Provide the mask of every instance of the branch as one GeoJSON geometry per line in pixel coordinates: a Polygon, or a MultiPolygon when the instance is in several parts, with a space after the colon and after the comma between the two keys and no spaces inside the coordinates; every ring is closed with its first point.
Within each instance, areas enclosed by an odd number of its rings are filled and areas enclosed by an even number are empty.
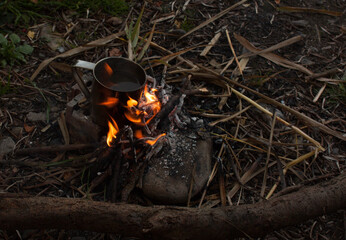
{"type": "Polygon", "coordinates": [[[127,236],[154,239],[230,239],[242,236],[262,236],[271,231],[287,226],[299,223],[311,218],[346,208],[346,172],[339,176],[314,186],[304,187],[298,191],[255,204],[207,209],[190,208],[170,206],[158,206],[148,207],[126,204],[115,204],[77,199],[32,197],[14,197],[8,194],[0,194],[0,229],[6,230],[17,229],[47,228],[66,229],[75,229],[102,232],[113,232],[127,236]]]}

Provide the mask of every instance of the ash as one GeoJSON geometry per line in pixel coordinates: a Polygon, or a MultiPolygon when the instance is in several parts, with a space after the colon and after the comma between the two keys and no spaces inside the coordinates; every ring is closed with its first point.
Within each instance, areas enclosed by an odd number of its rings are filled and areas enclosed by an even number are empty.
{"type": "Polygon", "coordinates": [[[194,158],[191,153],[195,153],[197,149],[197,138],[196,134],[192,133],[188,133],[180,131],[172,131],[167,134],[166,138],[166,142],[164,146],[160,152],[153,158],[149,162],[148,171],[160,172],[162,175],[162,173],[166,176],[179,177],[187,180],[187,176],[191,176],[191,168],[193,168],[194,162],[194,158]],[[160,167],[160,170],[156,169],[160,167]]]}

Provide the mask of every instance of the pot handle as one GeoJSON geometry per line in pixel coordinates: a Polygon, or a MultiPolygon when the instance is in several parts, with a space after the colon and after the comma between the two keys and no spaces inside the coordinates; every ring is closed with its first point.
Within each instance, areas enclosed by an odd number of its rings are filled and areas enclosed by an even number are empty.
{"type": "Polygon", "coordinates": [[[76,64],[75,63],[74,67],[78,67],[91,70],[95,70],[94,69],[96,65],[97,64],[89,62],[82,60],[78,60],[76,64]]]}

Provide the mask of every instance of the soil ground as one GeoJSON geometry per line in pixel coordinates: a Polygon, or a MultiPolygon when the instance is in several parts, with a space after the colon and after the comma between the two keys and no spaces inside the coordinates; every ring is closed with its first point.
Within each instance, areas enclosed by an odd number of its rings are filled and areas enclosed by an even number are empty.
{"type": "MultiPolygon", "coordinates": [[[[179,40],[182,35],[236,2],[212,0],[178,1],[148,1],[142,18],[141,37],[151,31],[153,21],[170,15],[175,16],[156,23],[153,42],[173,52],[194,47],[180,56],[195,63],[220,72],[233,56],[225,31],[229,31],[236,56],[248,52],[234,37],[235,33],[245,38],[257,48],[264,49],[296,36],[302,36],[302,40],[272,52],[282,57],[305,67],[314,73],[321,73],[331,69],[335,71],[320,78],[309,79],[306,73],[276,64],[272,61],[259,56],[251,57],[238,81],[268,96],[345,135],[346,131],[346,106],[345,35],[346,27],[345,14],[346,0],[294,0],[282,1],[278,6],[277,1],[257,0],[248,1],[200,29],[179,40]],[[218,32],[222,33],[218,41],[206,56],[200,56],[201,51],[218,32]],[[306,8],[303,12],[278,8],[284,6],[306,8]],[[314,12],[310,9],[323,9],[331,12],[314,12]],[[319,91],[323,91],[318,100],[314,100],[319,91]]],[[[23,65],[0,69],[0,89],[4,89],[8,81],[10,88],[0,94],[0,140],[9,137],[15,142],[14,150],[33,147],[65,144],[57,119],[75,93],[71,88],[76,84],[69,67],[79,59],[95,62],[112,54],[127,57],[127,45],[120,39],[102,46],[82,52],[78,55],[54,60],[60,65],[51,65],[43,70],[31,84],[29,79],[42,61],[94,40],[103,38],[122,29],[125,25],[115,23],[110,16],[102,12],[86,14],[63,11],[54,19],[42,19],[35,28],[20,29],[9,23],[6,28],[20,35],[21,39],[34,47],[34,52],[23,65]],[[49,24],[64,40],[64,44],[54,50],[47,46],[47,41],[39,35],[42,23],[49,24]],[[43,120],[28,118],[29,113],[43,113],[43,120]],[[34,31],[37,35],[31,41],[27,36],[28,31],[34,31]]],[[[81,176],[87,167],[67,165],[60,165],[66,160],[87,154],[88,150],[63,154],[34,154],[19,157],[11,153],[0,156],[0,191],[27,194],[34,196],[79,197],[103,200],[103,195],[98,193],[89,194],[81,176]]],[[[264,148],[261,141],[270,137],[270,121],[253,109],[236,121],[223,123],[211,128],[207,125],[215,120],[201,113],[231,115],[239,110],[239,99],[232,95],[220,109],[220,98],[188,96],[184,105],[186,113],[192,116],[191,111],[199,111],[198,118],[203,119],[206,129],[214,138],[214,162],[217,157],[226,128],[233,136],[238,132],[238,138],[250,144],[264,148]]],[[[300,128],[327,149],[315,158],[306,160],[287,173],[285,185],[279,185],[277,192],[288,186],[312,184],[334,177],[345,171],[346,149],[345,142],[305,123],[283,111],[282,116],[291,124],[300,128]]],[[[346,213],[342,210],[332,215],[322,216],[299,225],[285,228],[267,235],[264,239],[345,239],[346,213]]],[[[0,239],[128,239],[114,234],[50,230],[44,231],[30,230],[14,232],[0,231],[0,239]]],[[[283,127],[278,127],[275,141],[299,142],[303,144],[294,146],[292,151],[288,145],[274,148],[278,155],[293,159],[311,151],[311,147],[298,136],[283,127]]],[[[239,159],[239,175],[243,175],[258,158],[262,158],[259,168],[265,166],[266,154],[262,155],[247,149],[248,145],[234,140],[228,140],[239,159]]],[[[250,204],[259,200],[263,177],[263,173],[244,185],[232,199],[235,204],[250,204]]],[[[173,89],[173,93],[182,87],[178,84],[186,76],[172,71],[190,68],[175,59],[170,62],[165,80],[173,89]]],[[[205,203],[218,207],[220,203],[218,180],[214,180],[208,189],[205,203]]],[[[226,192],[230,190],[237,178],[230,160],[225,157],[225,170],[231,171],[224,176],[226,192]]],[[[206,87],[213,95],[227,94],[225,90],[203,80],[193,81],[193,88],[206,87]]],[[[267,192],[277,181],[280,171],[272,169],[268,172],[267,192]]],[[[152,47],[148,51],[144,58],[157,59],[169,54],[152,47]]],[[[129,19],[138,17],[141,7],[141,1],[132,1],[129,19]]],[[[160,80],[163,76],[163,65],[148,70],[148,74],[160,80]]],[[[130,201],[140,204],[147,204],[147,200],[136,190],[130,201]]],[[[235,79],[237,66],[235,60],[223,75],[235,79]]],[[[243,92],[246,96],[258,101],[254,94],[243,92]]],[[[198,205],[200,194],[192,202],[193,207],[198,205]]],[[[119,17],[125,23],[127,15],[119,17]]]]}

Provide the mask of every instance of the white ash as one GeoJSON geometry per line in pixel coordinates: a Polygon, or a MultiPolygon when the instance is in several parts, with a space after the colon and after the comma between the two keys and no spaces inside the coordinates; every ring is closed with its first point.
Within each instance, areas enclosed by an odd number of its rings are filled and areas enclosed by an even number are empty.
{"type": "MultiPolygon", "coordinates": [[[[187,167],[189,169],[194,164],[193,157],[187,157],[187,154],[191,152],[195,152],[196,150],[197,143],[196,139],[190,138],[183,136],[181,132],[177,132],[171,131],[166,137],[168,143],[162,150],[152,161],[159,161],[158,165],[165,170],[164,172],[166,176],[173,176],[180,177],[183,179],[187,179],[187,176],[191,176],[191,172],[186,172],[187,167]],[[185,166],[187,164],[191,165],[189,167],[185,166]]],[[[157,171],[155,167],[156,164],[149,164],[148,171],[157,171]]]]}

